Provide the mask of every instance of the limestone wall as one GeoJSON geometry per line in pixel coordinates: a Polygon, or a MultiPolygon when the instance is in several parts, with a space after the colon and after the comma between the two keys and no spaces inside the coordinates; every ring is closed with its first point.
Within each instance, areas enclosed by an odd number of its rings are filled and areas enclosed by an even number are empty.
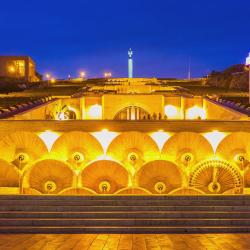
{"type": "Polygon", "coordinates": [[[207,99],[204,99],[204,108],[206,111],[206,113],[207,119],[218,120],[248,120],[248,116],[240,113],[234,110],[219,104],[213,102],[207,99]]]}

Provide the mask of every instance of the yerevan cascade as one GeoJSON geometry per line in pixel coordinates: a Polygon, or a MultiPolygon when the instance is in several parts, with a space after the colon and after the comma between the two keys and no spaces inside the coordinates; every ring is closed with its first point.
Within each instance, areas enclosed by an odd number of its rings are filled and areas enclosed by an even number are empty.
{"type": "MultiPolygon", "coordinates": [[[[31,83],[30,86],[20,86],[24,90],[1,93],[0,108],[0,233],[229,233],[250,232],[250,109],[247,92],[228,93],[207,85],[209,81],[218,78],[219,73],[202,78],[178,79],[134,78],[133,52],[130,48],[128,55],[128,78],[113,78],[110,72],[104,73],[104,78],[94,79],[87,79],[84,71],[79,78],[55,79],[48,73],[42,82],[36,72],[35,62],[29,57],[0,57],[0,72],[2,77],[19,78],[31,83]]],[[[248,67],[244,66],[239,73],[231,77],[243,76],[247,80],[248,67]]],[[[250,64],[248,56],[245,64],[250,64]]]]}

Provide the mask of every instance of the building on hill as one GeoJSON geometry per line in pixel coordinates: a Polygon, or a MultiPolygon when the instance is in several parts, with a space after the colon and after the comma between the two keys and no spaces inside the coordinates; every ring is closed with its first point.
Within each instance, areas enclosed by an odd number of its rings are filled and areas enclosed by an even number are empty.
{"type": "Polygon", "coordinates": [[[32,58],[28,56],[0,56],[0,77],[5,78],[12,78],[14,79],[23,80],[27,82],[36,82],[40,80],[37,76],[36,71],[36,65],[32,58]]]}

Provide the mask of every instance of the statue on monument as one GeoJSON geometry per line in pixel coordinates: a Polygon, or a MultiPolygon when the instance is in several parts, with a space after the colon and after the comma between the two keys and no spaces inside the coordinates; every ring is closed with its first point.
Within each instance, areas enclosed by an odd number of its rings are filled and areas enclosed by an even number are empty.
{"type": "Polygon", "coordinates": [[[133,52],[131,48],[130,48],[128,52],[128,58],[129,56],[128,61],[128,78],[133,78],[133,57],[132,59],[133,55],[133,52]]]}
{"type": "Polygon", "coordinates": [[[130,58],[132,58],[133,54],[133,52],[131,48],[130,48],[128,52],[129,59],[130,58]]]}

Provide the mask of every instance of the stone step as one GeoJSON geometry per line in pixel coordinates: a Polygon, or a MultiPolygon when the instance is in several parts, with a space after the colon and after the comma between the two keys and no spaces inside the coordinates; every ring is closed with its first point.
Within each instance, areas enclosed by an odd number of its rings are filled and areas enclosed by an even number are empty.
{"type": "Polygon", "coordinates": [[[152,211],[148,212],[136,211],[137,212],[130,211],[124,212],[126,211],[118,212],[115,211],[111,212],[51,212],[21,212],[5,211],[0,213],[0,218],[15,218],[19,219],[23,218],[40,219],[44,218],[45,219],[58,219],[56,218],[68,219],[72,218],[79,219],[103,219],[114,218],[118,219],[118,218],[122,219],[126,218],[133,219],[142,218],[167,219],[167,218],[171,219],[176,218],[176,219],[187,218],[199,219],[203,218],[210,219],[244,219],[242,218],[250,219],[250,212],[202,212],[198,211],[194,212],[189,211],[183,212],[185,211],[167,211],[169,212],[161,211],[152,211]]]}
{"type": "Polygon", "coordinates": [[[64,200],[0,200],[0,206],[25,206],[34,205],[39,206],[37,205],[44,206],[228,206],[250,206],[250,200],[192,200],[153,200],[155,199],[149,200],[132,200],[128,199],[128,200],[74,200],[68,200],[62,201],[64,200]]]}
{"type": "Polygon", "coordinates": [[[70,201],[74,200],[76,201],[81,200],[79,201],[88,200],[206,200],[204,201],[211,200],[250,200],[250,195],[217,195],[195,196],[186,196],[164,195],[153,195],[147,196],[139,195],[87,195],[89,196],[77,195],[72,196],[70,195],[65,196],[61,195],[29,195],[0,195],[0,201],[3,200],[47,200],[45,201],[52,200],[64,201],[68,200],[70,201]]]}
{"type": "Polygon", "coordinates": [[[17,226],[21,227],[28,226],[42,226],[53,227],[51,226],[66,227],[89,226],[96,227],[101,226],[132,227],[136,226],[143,227],[153,226],[155,227],[159,226],[163,227],[172,226],[170,227],[179,226],[185,227],[204,226],[202,227],[211,226],[221,227],[230,226],[250,226],[250,219],[188,219],[184,218],[178,219],[132,219],[110,219],[112,218],[104,219],[72,219],[74,218],[66,219],[31,219],[25,218],[27,219],[6,219],[0,218],[0,227],[17,226]]]}
{"type": "Polygon", "coordinates": [[[126,213],[130,211],[134,211],[143,212],[148,211],[152,212],[161,211],[193,211],[191,212],[200,211],[209,211],[228,212],[232,211],[245,212],[250,212],[250,206],[42,206],[32,205],[20,206],[12,205],[10,206],[0,206],[0,211],[4,212],[5,211],[19,211],[47,212],[103,212],[108,211],[110,212],[114,211],[118,211],[126,213]]]}
{"type": "Polygon", "coordinates": [[[185,234],[190,233],[188,234],[223,233],[250,233],[250,227],[235,226],[217,227],[176,227],[178,226],[170,227],[99,227],[42,227],[38,227],[34,226],[28,227],[25,226],[21,227],[17,227],[0,227],[0,233],[3,234],[3,233],[10,234],[10,233],[17,234],[76,234],[74,233],[81,234],[91,233],[94,234],[127,234],[125,233],[134,234],[153,234],[157,233],[174,234],[185,234]]]}

